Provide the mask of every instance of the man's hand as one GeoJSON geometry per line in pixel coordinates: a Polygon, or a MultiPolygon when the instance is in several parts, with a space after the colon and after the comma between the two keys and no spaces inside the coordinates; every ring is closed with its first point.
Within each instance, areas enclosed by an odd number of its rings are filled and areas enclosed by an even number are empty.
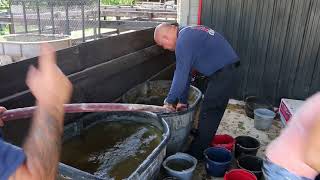
{"type": "Polygon", "coordinates": [[[60,108],[63,108],[62,105],[68,102],[70,98],[72,90],[72,86],[70,82],[66,76],[62,73],[56,64],[56,60],[55,53],[54,49],[47,44],[43,44],[41,47],[41,52],[39,60],[39,64],[38,68],[31,66],[27,75],[26,83],[37,100],[39,106],[45,108],[45,109],[54,107],[57,111],[64,111],[60,108]]]}
{"type": "Polygon", "coordinates": [[[34,180],[32,179],[40,180],[45,179],[52,180],[56,179],[58,163],[59,161],[61,145],[61,137],[63,133],[63,129],[64,113],[63,104],[67,103],[70,99],[72,90],[72,86],[69,80],[59,69],[56,64],[56,59],[54,49],[45,44],[41,46],[41,51],[38,68],[31,66],[27,75],[26,82],[32,93],[36,98],[38,107],[34,114],[30,131],[23,146],[24,151],[26,155],[26,161],[17,169],[15,173],[11,175],[9,179],[23,179],[34,180]]]}
{"type": "Polygon", "coordinates": [[[178,103],[176,107],[176,111],[184,111],[188,109],[188,104],[178,103]]]}
{"type": "MultiPolygon", "coordinates": [[[[0,115],[5,111],[7,110],[5,108],[0,106],[0,115]]],[[[4,126],[4,123],[2,119],[0,117],[0,128],[4,126]]]]}
{"type": "Polygon", "coordinates": [[[173,104],[170,104],[166,103],[162,106],[172,112],[174,112],[176,109],[173,104]]]}

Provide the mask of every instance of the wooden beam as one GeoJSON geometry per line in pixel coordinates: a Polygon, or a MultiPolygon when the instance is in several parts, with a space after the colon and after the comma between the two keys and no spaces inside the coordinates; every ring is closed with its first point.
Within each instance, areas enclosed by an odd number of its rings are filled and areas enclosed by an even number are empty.
{"type": "MultiPolygon", "coordinates": [[[[154,45],[153,34],[153,29],[146,29],[148,30],[138,31],[134,32],[100,39],[80,44],[80,45],[57,51],[57,59],[58,65],[65,74],[68,75],[81,71],[86,68],[94,66],[98,64],[106,62],[111,60],[137,51],[154,45]]],[[[0,87],[0,99],[19,93],[28,89],[25,84],[26,73],[30,65],[37,65],[37,57],[10,64],[5,66],[0,66],[0,84],[3,84],[0,87]],[[11,76],[14,71],[15,75],[11,76]]]]}
{"type": "MultiPolygon", "coordinates": [[[[78,72],[69,75],[68,77],[74,86],[74,91],[71,103],[84,102],[111,102],[118,97],[134,86],[147,80],[153,77],[168,66],[172,64],[175,61],[171,61],[169,55],[162,50],[159,51],[159,47],[155,46],[152,46],[133,53],[90,67],[78,72]]],[[[34,98],[28,89],[10,96],[0,99],[1,105],[6,107],[9,109],[28,106],[32,106],[34,103],[34,98]]]]}

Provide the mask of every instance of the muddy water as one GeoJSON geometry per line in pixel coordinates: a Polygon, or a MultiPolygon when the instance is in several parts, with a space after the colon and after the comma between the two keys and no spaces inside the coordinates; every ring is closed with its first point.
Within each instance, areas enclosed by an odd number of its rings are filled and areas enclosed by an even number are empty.
{"type": "Polygon", "coordinates": [[[138,97],[134,103],[137,104],[144,104],[153,105],[162,106],[164,102],[164,100],[166,96],[151,96],[147,97],[138,97]]]}
{"type": "Polygon", "coordinates": [[[181,171],[186,170],[192,167],[193,165],[193,163],[187,160],[181,159],[174,159],[167,162],[167,167],[168,167],[173,170],[177,171],[181,171]]]}
{"type": "MultiPolygon", "coordinates": [[[[139,86],[132,90],[127,93],[124,97],[124,101],[125,103],[144,104],[162,106],[165,99],[166,98],[170,88],[171,82],[166,82],[166,81],[162,83],[160,82],[155,81],[150,83],[148,86],[139,86]]],[[[191,105],[196,101],[195,90],[192,88],[190,88],[190,95],[188,99],[188,103],[191,105]]]]}
{"type": "Polygon", "coordinates": [[[61,162],[81,170],[102,178],[109,178],[122,179],[128,177],[145,159],[155,148],[160,142],[162,133],[155,127],[149,125],[123,120],[125,121],[109,122],[102,122],[97,124],[82,132],[80,136],[74,137],[64,143],[62,149],[61,162]]]}

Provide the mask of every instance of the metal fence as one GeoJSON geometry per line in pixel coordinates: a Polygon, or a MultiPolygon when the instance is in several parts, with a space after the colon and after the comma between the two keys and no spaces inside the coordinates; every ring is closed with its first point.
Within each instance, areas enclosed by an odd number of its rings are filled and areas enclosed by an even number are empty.
{"type": "Polygon", "coordinates": [[[83,42],[87,39],[97,38],[99,33],[100,13],[99,9],[100,5],[99,0],[12,0],[11,7],[11,18],[13,26],[13,33],[27,33],[50,34],[59,34],[72,35],[77,38],[78,37],[79,41],[83,41],[83,42]]]}
{"type": "Polygon", "coordinates": [[[202,23],[215,29],[225,35],[240,56],[241,60],[241,65],[239,79],[234,82],[239,82],[238,97],[242,98],[247,95],[257,95],[265,97],[277,105],[281,97],[285,97],[303,99],[320,90],[320,38],[319,34],[320,26],[320,0],[204,0],[202,8],[202,23]]]}

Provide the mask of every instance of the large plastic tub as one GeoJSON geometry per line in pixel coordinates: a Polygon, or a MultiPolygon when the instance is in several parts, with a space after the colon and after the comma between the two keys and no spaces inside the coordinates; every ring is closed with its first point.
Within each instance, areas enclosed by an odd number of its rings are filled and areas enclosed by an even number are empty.
{"type": "MultiPolygon", "coordinates": [[[[156,178],[161,166],[163,160],[166,155],[166,148],[170,134],[169,127],[164,119],[153,113],[144,111],[151,111],[158,112],[164,110],[160,108],[153,106],[134,105],[99,103],[87,104],[75,104],[65,105],[65,109],[66,113],[76,113],[93,112],[75,120],[74,122],[65,126],[64,131],[63,141],[80,134],[81,131],[100,121],[131,121],[148,124],[160,130],[162,134],[162,138],[160,143],[157,146],[127,179],[140,180],[147,180],[156,178]]],[[[91,174],[62,163],[59,163],[59,172],[58,179],[82,179],[97,180],[102,179],[91,174]]],[[[17,120],[31,117],[36,107],[26,107],[28,108],[23,108],[6,111],[1,117],[4,121],[17,120]]],[[[105,136],[100,138],[108,138],[108,133],[105,136]]]]}
{"type": "MultiPolygon", "coordinates": [[[[127,179],[137,179],[141,180],[145,179],[147,180],[155,178],[159,172],[162,162],[166,154],[166,146],[169,136],[169,130],[167,125],[163,119],[158,117],[156,114],[144,112],[106,112],[104,113],[97,113],[91,114],[65,127],[64,134],[64,140],[74,136],[78,135],[82,129],[85,129],[98,121],[118,121],[127,120],[144,123],[151,124],[156,127],[163,132],[163,137],[161,142],[145,160],[127,179]]],[[[66,179],[70,178],[77,179],[99,179],[99,178],[70,166],[60,163],[59,168],[59,174],[66,179]]],[[[103,138],[107,138],[108,134],[106,137],[100,137],[103,138]]]]}
{"type": "MultiPolygon", "coordinates": [[[[167,113],[162,113],[161,115],[169,125],[170,129],[171,136],[168,144],[167,149],[168,154],[174,154],[182,149],[187,140],[187,139],[192,127],[195,114],[195,110],[199,103],[201,99],[202,94],[200,90],[195,87],[191,86],[190,88],[188,101],[189,105],[188,109],[184,111],[167,113]]],[[[130,90],[122,96],[122,100],[124,103],[141,104],[145,104],[156,105],[161,106],[168,93],[171,86],[171,81],[160,80],[158,81],[149,81],[145,83],[139,85],[130,90]]]]}

